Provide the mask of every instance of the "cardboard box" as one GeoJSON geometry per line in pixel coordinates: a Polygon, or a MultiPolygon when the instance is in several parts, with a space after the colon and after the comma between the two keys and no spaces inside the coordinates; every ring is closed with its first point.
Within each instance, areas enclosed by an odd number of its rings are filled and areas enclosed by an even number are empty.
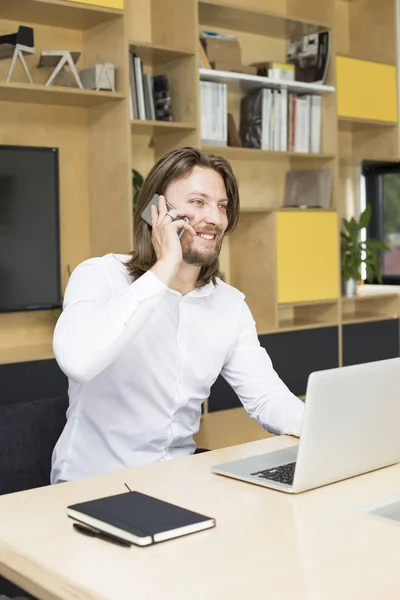
{"type": "Polygon", "coordinates": [[[270,77],[290,81],[294,81],[295,77],[295,72],[294,65],[291,64],[273,61],[268,62],[264,61],[265,62],[258,62],[251,65],[255,67],[257,71],[257,75],[265,77],[270,77]]]}
{"type": "Polygon", "coordinates": [[[213,37],[205,37],[201,39],[205,49],[209,62],[225,62],[240,65],[241,63],[241,49],[238,40],[213,37]]]}
{"type": "Polygon", "coordinates": [[[257,75],[257,69],[252,66],[247,66],[239,64],[234,64],[230,62],[224,62],[219,61],[215,62],[211,62],[211,68],[215,70],[234,72],[253,75],[257,75]]]}

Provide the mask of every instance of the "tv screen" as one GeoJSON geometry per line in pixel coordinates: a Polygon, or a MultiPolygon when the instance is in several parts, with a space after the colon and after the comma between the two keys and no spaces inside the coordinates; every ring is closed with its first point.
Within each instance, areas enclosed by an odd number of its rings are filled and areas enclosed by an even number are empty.
{"type": "Polygon", "coordinates": [[[54,148],[7,146],[0,146],[0,312],[55,308],[61,306],[59,225],[58,149],[54,148]]]}

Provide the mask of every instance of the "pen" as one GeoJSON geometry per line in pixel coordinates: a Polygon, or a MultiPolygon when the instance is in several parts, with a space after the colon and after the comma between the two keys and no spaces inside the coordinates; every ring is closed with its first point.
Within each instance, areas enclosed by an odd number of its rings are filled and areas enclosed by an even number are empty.
{"type": "Polygon", "coordinates": [[[119,545],[125,547],[130,547],[131,543],[127,541],[107,533],[102,532],[96,529],[82,525],[78,523],[73,523],[74,529],[79,532],[90,537],[96,537],[105,541],[119,545]]]}

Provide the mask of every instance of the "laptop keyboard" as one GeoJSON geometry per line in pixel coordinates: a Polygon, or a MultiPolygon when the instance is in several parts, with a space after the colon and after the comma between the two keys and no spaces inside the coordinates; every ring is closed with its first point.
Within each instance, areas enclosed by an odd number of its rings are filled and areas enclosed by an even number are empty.
{"type": "Polygon", "coordinates": [[[296,462],[292,462],[287,464],[256,472],[250,474],[252,475],[286,484],[291,485],[293,484],[294,475],[296,462]]]}

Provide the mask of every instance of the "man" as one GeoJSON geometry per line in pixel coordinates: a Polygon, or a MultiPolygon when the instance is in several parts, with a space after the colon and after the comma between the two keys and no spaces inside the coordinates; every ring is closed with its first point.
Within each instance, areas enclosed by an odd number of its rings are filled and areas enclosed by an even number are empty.
{"type": "Polygon", "coordinates": [[[248,413],[270,432],[300,435],[304,404],[290,392],[277,375],[265,350],[260,347],[254,321],[242,293],[220,280],[218,259],[223,237],[233,231],[239,215],[239,197],[237,183],[229,163],[224,158],[207,155],[195,148],[182,148],[167,154],[152,168],[142,187],[134,218],[135,249],[130,256],[112,254],[87,260],[77,267],[70,278],[65,294],[63,312],[57,323],[54,335],[54,352],[60,366],[69,378],[70,403],[67,423],[53,453],[51,481],[54,483],[192,454],[196,448],[192,436],[198,430],[202,403],[208,396],[212,385],[220,372],[236,391],[248,413]],[[151,206],[152,228],[140,216],[155,194],[160,194],[158,207],[151,206]],[[185,228],[182,237],[176,235],[179,228],[185,228]],[[175,208],[167,212],[166,201],[175,208]]]}

